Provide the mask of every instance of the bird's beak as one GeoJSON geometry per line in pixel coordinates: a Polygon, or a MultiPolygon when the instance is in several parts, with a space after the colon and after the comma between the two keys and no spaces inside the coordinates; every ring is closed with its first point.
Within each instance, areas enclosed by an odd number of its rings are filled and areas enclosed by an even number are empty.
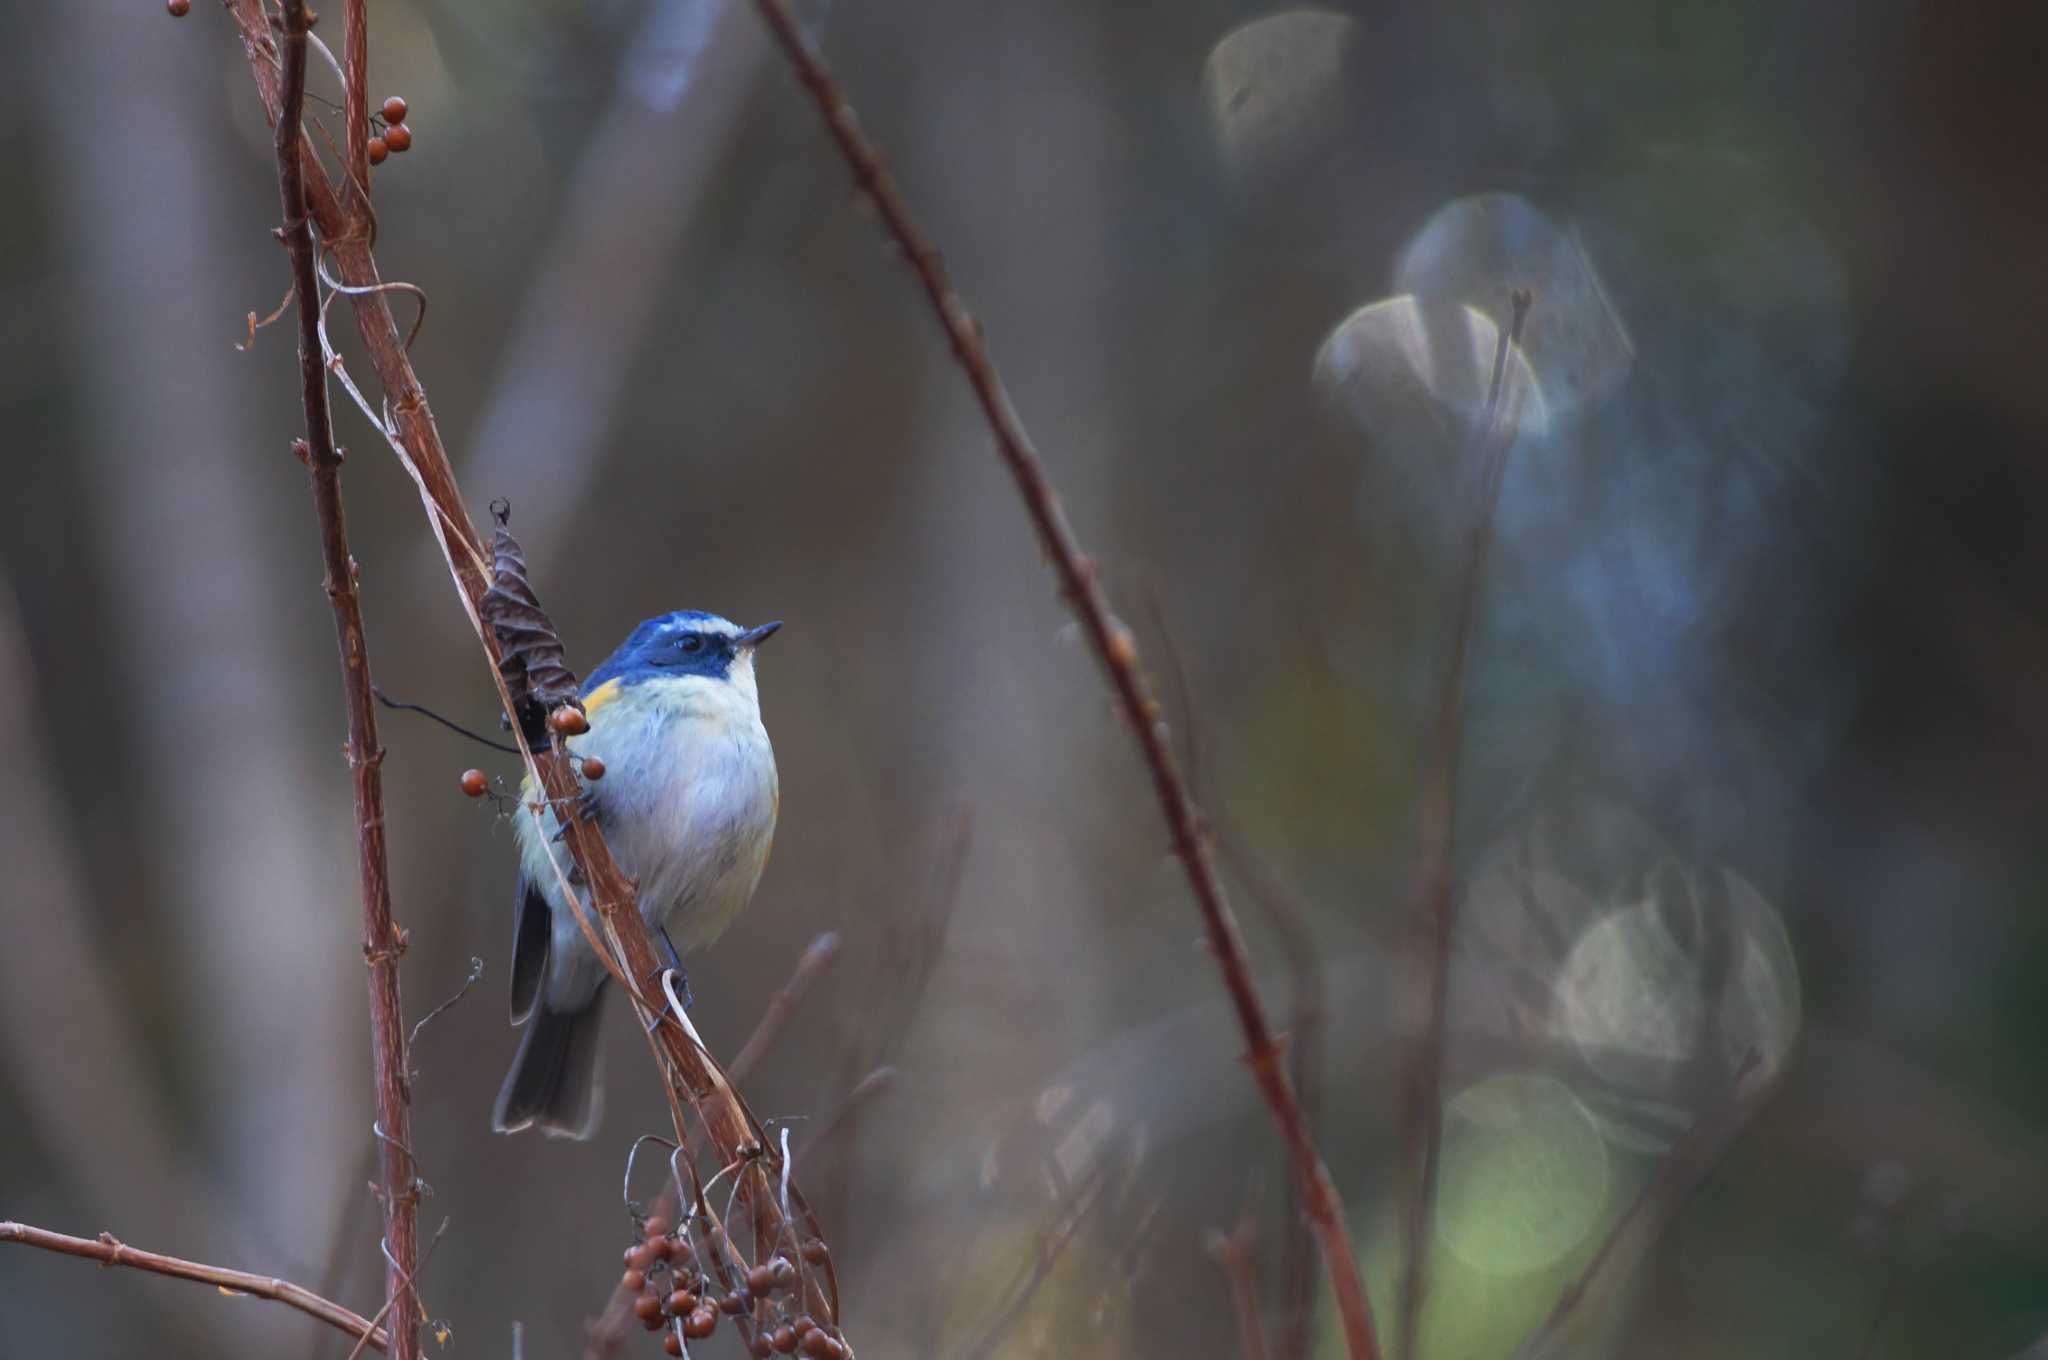
{"type": "Polygon", "coordinates": [[[752,649],[764,641],[782,627],[782,621],[772,621],[738,634],[734,640],[736,645],[742,649],[752,649]]]}

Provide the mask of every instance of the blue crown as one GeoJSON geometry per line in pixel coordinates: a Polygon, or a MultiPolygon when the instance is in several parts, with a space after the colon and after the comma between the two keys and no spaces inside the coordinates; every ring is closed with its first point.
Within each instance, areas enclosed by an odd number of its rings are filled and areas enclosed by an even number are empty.
{"type": "Polygon", "coordinates": [[[629,636],[587,679],[583,690],[586,696],[612,679],[628,685],[660,675],[694,675],[723,680],[741,645],[741,630],[726,618],[699,611],[678,611],[642,622],[629,636]]]}

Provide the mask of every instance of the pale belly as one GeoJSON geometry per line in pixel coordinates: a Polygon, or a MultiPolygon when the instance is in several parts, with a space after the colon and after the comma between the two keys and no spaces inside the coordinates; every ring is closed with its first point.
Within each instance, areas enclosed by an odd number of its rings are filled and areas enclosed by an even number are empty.
{"type": "MultiPolygon", "coordinates": [[[[636,882],[641,913],[651,926],[665,926],[677,949],[685,954],[710,944],[749,903],[766,863],[777,817],[778,785],[772,749],[752,704],[741,706],[715,691],[697,694],[691,687],[642,685],[607,703],[592,716],[592,730],[571,744],[579,755],[595,755],[606,763],[605,777],[591,784],[608,843],[621,868],[636,882]]],[[[531,816],[519,817],[522,856],[529,879],[545,886],[553,917],[547,999],[557,1009],[580,1005],[596,992],[606,975],[560,895],[560,887],[531,816]]],[[[551,847],[565,869],[570,864],[565,846],[556,840],[551,847]]]]}

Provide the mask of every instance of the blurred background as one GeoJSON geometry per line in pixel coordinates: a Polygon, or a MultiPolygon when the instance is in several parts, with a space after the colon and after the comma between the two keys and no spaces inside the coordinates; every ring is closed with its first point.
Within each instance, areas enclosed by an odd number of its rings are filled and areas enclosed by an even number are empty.
{"type": "MultiPolygon", "coordinates": [[[[1455,860],[1459,917],[1427,1356],[1505,1356],[1734,1083],[1756,1098],[1573,1340],[1579,1355],[2038,1357],[2048,1334],[2047,534],[2039,323],[2048,276],[2038,63],[2013,6],[1592,0],[1385,5],[804,3],[798,8],[939,244],[1147,661],[1219,833],[1272,1011],[1284,1023],[1300,998],[1278,916],[1298,923],[1322,998],[1315,1103],[1389,1329],[1405,928],[1426,717],[1449,631],[1473,422],[1511,285],[1536,296],[1513,377],[1516,434],[1470,671],[1455,860]]],[[[1203,1236],[1249,1215],[1268,1332],[1291,1325],[1286,1181],[1144,776],[926,309],[745,3],[375,0],[370,96],[405,96],[417,143],[376,171],[382,269],[432,297],[414,355],[474,511],[508,497],[540,591],[586,673],[641,617],[683,606],[789,625],[763,656],[763,705],[782,768],[781,833],[753,911],[691,969],[699,1027],[729,1055],[819,931],[844,947],[747,1090],[789,1136],[836,1253],[851,1333],[865,1355],[1237,1355],[1228,1290],[1203,1236]]],[[[16,716],[0,843],[0,1216],[291,1278],[371,1313],[380,1299],[366,1011],[341,697],[304,470],[289,325],[246,334],[287,288],[269,138],[234,29],[216,7],[90,1],[1,11],[0,417],[14,471],[0,522],[0,687],[16,716]]],[[[665,1120],[643,1047],[614,1007],[606,1123],[586,1145],[489,1134],[489,1102],[516,1043],[504,1012],[513,858],[503,813],[458,791],[461,770],[513,766],[420,718],[383,715],[390,841],[411,1016],[484,979],[419,1038],[414,1135],[441,1241],[420,1285],[455,1354],[577,1354],[618,1275],[626,1146],[665,1120]]],[[[346,1355],[344,1339],[273,1305],[13,1249],[0,1253],[0,1354],[346,1355]]],[[[488,728],[494,694],[407,479],[364,421],[337,405],[375,675],[389,692],[488,728]]],[[[1303,1323],[1312,1354],[1340,1353],[1322,1306],[1303,1323]]]]}

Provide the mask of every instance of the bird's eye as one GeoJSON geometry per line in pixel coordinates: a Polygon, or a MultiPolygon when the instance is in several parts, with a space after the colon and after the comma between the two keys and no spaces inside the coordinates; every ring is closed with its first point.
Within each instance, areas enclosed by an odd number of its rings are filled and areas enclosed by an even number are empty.
{"type": "Polygon", "coordinates": [[[690,635],[682,639],[679,647],[683,652],[692,653],[700,651],[704,644],[702,636],[690,635]]]}

